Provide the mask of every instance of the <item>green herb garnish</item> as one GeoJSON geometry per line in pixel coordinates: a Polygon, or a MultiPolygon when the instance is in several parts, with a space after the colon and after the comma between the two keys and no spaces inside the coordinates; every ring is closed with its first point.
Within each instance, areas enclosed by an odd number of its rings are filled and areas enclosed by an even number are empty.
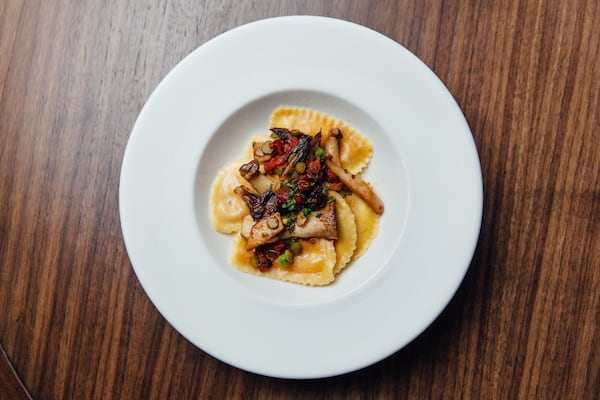
{"type": "Polygon", "coordinates": [[[322,158],[324,158],[326,154],[325,150],[323,148],[319,147],[318,147],[315,152],[314,157],[315,155],[315,159],[322,158]]]}

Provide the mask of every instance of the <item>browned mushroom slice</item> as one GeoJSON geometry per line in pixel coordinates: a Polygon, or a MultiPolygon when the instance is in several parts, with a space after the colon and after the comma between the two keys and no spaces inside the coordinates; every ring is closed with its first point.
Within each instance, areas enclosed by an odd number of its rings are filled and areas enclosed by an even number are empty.
{"type": "Polygon", "coordinates": [[[329,203],[324,208],[318,211],[312,212],[307,216],[306,220],[302,226],[296,224],[292,231],[285,230],[278,238],[282,239],[293,238],[323,238],[333,240],[337,240],[338,236],[337,221],[335,213],[335,203],[329,203]]]}
{"type": "Polygon", "coordinates": [[[266,192],[273,187],[276,183],[264,174],[261,173],[249,181],[248,182],[261,194],[266,192]]]}
{"type": "Polygon", "coordinates": [[[384,206],[381,200],[372,189],[370,185],[363,180],[360,176],[352,174],[327,159],[326,163],[330,170],[354,193],[360,197],[378,214],[382,214],[384,210],[384,206]]]}
{"type": "Polygon", "coordinates": [[[271,159],[273,150],[272,143],[271,141],[266,141],[264,142],[253,142],[252,145],[253,149],[253,153],[255,160],[262,163],[271,159]]]}
{"type": "Polygon", "coordinates": [[[254,224],[251,228],[248,237],[246,249],[253,249],[268,242],[270,240],[284,229],[284,225],[278,212],[265,217],[254,224]]]}
{"type": "Polygon", "coordinates": [[[314,137],[303,135],[297,145],[290,151],[287,168],[283,172],[282,176],[289,178],[299,173],[303,173],[307,162],[315,151],[321,140],[321,132],[318,132],[314,137]],[[299,168],[302,164],[303,168],[299,168]]]}
{"type": "Polygon", "coordinates": [[[338,140],[343,137],[341,131],[337,128],[332,128],[325,142],[325,151],[329,159],[336,165],[341,166],[341,163],[339,149],[339,144],[338,140]]]}
{"type": "Polygon", "coordinates": [[[253,192],[250,188],[240,185],[234,189],[234,193],[240,196],[246,204],[253,218],[256,220],[262,219],[263,216],[272,214],[276,211],[277,203],[277,197],[274,192],[270,189],[259,195],[253,192]]]}
{"type": "MultiPolygon", "coordinates": [[[[306,220],[302,226],[295,224],[292,230],[285,230],[276,236],[271,237],[265,243],[271,242],[284,239],[295,238],[323,238],[333,240],[338,240],[338,232],[337,221],[335,213],[335,203],[330,203],[322,209],[318,211],[312,212],[306,217],[306,220]]],[[[240,233],[245,238],[249,240],[252,235],[252,230],[256,223],[248,214],[242,221],[242,225],[240,233]]]]}
{"type": "Polygon", "coordinates": [[[260,167],[258,161],[254,160],[242,165],[239,169],[240,174],[260,195],[268,190],[273,186],[275,182],[260,172],[260,167]]]}
{"type": "Polygon", "coordinates": [[[249,181],[260,174],[260,167],[259,162],[255,160],[252,160],[240,166],[239,171],[240,175],[246,180],[249,181]]]}
{"type": "Polygon", "coordinates": [[[341,131],[337,128],[332,128],[325,144],[325,150],[328,157],[326,163],[330,170],[354,193],[360,197],[378,214],[382,214],[384,209],[383,203],[380,199],[374,192],[368,183],[362,180],[360,176],[350,173],[342,168],[339,154],[339,144],[338,140],[342,138],[341,131]]]}
{"type": "Polygon", "coordinates": [[[252,228],[256,222],[250,215],[247,215],[242,218],[242,221],[240,233],[243,238],[247,240],[249,238],[250,232],[252,228]]]}

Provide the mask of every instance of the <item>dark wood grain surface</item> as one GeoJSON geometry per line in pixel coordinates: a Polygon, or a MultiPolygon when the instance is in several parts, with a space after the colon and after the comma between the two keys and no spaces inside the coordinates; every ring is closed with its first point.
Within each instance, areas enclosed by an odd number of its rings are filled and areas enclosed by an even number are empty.
{"type": "MultiPolygon", "coordinates": [[[[600,3],[595,0],[401,1],[303,1],[281,0],[249,1],[213,0],[206,1],[2,0],[0,8],[0,343],[34,399],[136,398],[322,398],[337,399],[360,398],[600,399],[600,3]],[[258,376],[223,364],[190,344],[165,322],[144,293],[130,265],[121,236],[118,209],[118,187],[121,159],[131,128],[145,100],[164,75],[189,52],[216,35],[241,24],[267,17],[288,14],[311,14],[337,17],[366,25],[398,41],[422,59],[444,81],[467,116],[480,155],[485,189],[484,212],[480,242],[465,281],[443,314],[410,345],[376,365],[345,376],[315,381],[289,381],[258,376]]],[[[3,367],[1,382],[10,380],[3,367]]]]}
{"type": "Polygon", "coordinates": [[[2,346],[0,344],[0,395],[4,398],[13,400],[32,399],[28,391],[14,369],[2,346]]]}

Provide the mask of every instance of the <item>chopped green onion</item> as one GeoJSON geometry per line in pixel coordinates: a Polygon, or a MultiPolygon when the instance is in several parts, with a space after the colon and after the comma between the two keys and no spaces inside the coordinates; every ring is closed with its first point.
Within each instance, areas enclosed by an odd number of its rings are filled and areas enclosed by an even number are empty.
{"type": "Polygon", "coordinates": [[[290,181],[286,181],[285,184],[290,190],[291,188],[290,196],[289,194],[290,198],[293,194],[295,194],[299,193],[299,189],[297,185],[289,182],[290,181]]]}
{"type": "Polygon", "coordinates": [[[321,158],[325,157],[326,154],[324,149],[320,147],[318,147],[315,152],[315,158],[321,158]]]}
{"type": "Polygon", "coordinates": [[[291,211],[296,207],[296,202],[294,198],[293,197],[288,200],[288,201],[283,204],[282,203],[282,208],[286,210],[291,211]]]}
{"type": "Polygon", "coordinates": [[[285,227],[287,228],[291,227],[294,222],[295,222],[297,218],[297,214],[292,211],[294,210],[291,210],[289,214],[289,215],[282,217],[282,221],[285,227]]]}

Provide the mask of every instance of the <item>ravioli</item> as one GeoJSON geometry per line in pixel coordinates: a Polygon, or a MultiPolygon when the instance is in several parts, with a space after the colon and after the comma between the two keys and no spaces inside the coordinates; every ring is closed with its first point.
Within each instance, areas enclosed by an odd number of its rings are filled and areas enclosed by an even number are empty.
{"type": "Polygon", "coordinates": [[[241,223],[244,216],[249,214],[249,210],[244,202],[239,196],[234,193],[234,189],[240,185],[251,187],[240,175],[238,171],[240,163],[238,160],[227,164],[220,170],[212,184],[209,200],[209,213],[213,226],[218,232],[227,234],[239,232],[241,228],[241,223]]]}
{"type": "Polygon", "coordinates": [[[351,260],[352,261],[362,256],[378,233],[379,225],[379,216],[368,206],[366,202],[356,195],[353,194],[346,197],[345,199],[351,210],[351,211],[355,218],[357,233],[356,247],[351,260]]]}
{"type": "Polygon", "coordinates": [[[271,119],[271,126],[292,129],[297,129],[309,135],[313,135],[320,131],[323,135],[322,143],[332,128],[336,127],[343,132],[343,139],[339,142],[340,147],[339,149],[341,162],[341,166],[353,174],[360,174],[368,164],[372,156],[373,150],[372,146],[367,138],[343,121],[312,109],[291,107],[281,107],[274,110],[271,119]]]}
{"type": "Polygon", "coordinates": [[[243,272],[264,277],[307,285],[313,285],[318,286],[328,284],[334,280],[334,274],[333,269],[336,262],[336,252],[334,242],[324,239],[301,240],[302,248],[302,253],[295,257],[291,266],[284,267],[275,262],[268,271],[262,272],[256,268],[252,260],[254,256],[253,252],[246,249],[246,241],[240,236],[235,237],[232,249],[230,262],[237,269],[243,272]]]}
{"type": "Polygon", "coordinates": [[[372,146],[367,138],[344,122],[321,112],[304,108],[281,107],[274,110],[271,116],[271,133],[256,133],[242,149],[244,158],[226,164],[215,177],[209,195],[209,212],[211,221],[216,231],[234,236],[229,257],[230,264],[239,271],[263,277],[306,285],[318,286],[331,284],[339,274],[366,251],[378,233],[381,209],[378,214],[370,198],[361,193],[365,186],[372,190],[371,186],[360,178],[360,172],[369,164],[373,151],[372,146]],[[329,164],[336,159],[325,144],[332,128],[340,129],[342,136],[336,135],[328,140],[337,140],[334,150],[339,148],[339,161],[329,164]],[[323,192],[322,208],[312,207],[306,196],[323,192]],[[321,233],[304,237],[302,233],[320,225],[324,227],[321,233]],[[317,176],[322,187],[306,188],[317,176]],[[265,200],[261,197],[269,192],[280,200],[265,200]],[[300,162],[296,159],[302,151],[309,151],[300,162]],[[282,163],[280,168],[269,165],[269,161],[282,163]],[[344,177],[339,164],[352,178],[344,177]],[[263,263],[265,254],[271,254],[267,264],[263,263]],[[282,143],[273,143],[283,139],[284,132],[288,139],[282,143]],[[249,244],[248,237],[261,244],[249,244]],[[258,183],[257,174],[263,179],[261,187],[258,183]],[[354,182],[355,174],[363,188],[354,182]],[[321,132],[320,142],[314,137],[321,132]]]}
{"type": "Polygon", "coordinates": [[[343,196],[336,192],[332,191],[328,194],[336,200],[336,214],[338,225],[338,232],[339,236],[335,244],[336,258],[336,263],[334,267],[334,273],[339,273],[351,260],[355,252],[357,240],[357,226],[354,215],[349,205],[346,201],[343,196]]]}

